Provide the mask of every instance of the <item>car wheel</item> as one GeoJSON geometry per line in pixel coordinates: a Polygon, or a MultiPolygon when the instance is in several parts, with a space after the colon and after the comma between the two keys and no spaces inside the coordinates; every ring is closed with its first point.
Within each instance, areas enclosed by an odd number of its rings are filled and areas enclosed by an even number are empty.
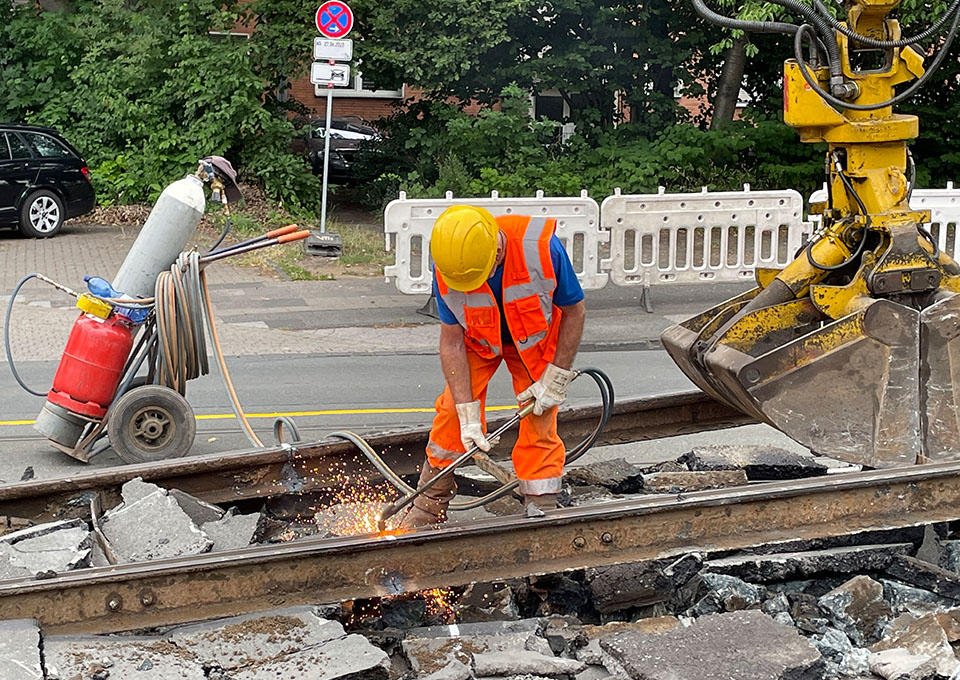
{"type": "Polygon", "coordinates": [[[59,232],[64,221],[65,213],[63,203],[56,194],[48,190],[39,190],[29,195],[21,206],[19,228],[21,233],[25,236],[35,238],[50,238],[59,232]]]}

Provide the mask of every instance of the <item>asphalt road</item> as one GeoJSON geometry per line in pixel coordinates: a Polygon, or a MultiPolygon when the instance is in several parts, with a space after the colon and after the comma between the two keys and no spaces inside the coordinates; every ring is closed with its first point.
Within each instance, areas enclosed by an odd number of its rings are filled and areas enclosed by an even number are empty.
{"type": "MultiPolygon", "coordinates": [[[[432,417],[433,403],[443,384],[437,356],[420,354],[360,356],[323,356],[283,355],[228,358],[228,367],[246,413],[254,415],[253,426],[264,442],[272,442],[271,425],[278,414],[292,414],[306,440],[319,440],[334,429],[351,429],[362,433],[427,425],[432,417]]],[[[30,465],[38,479],[69,475],[86,469],[121,464],[110,450],[84,465],[52,449],[30,426],[44,400],[25,393],[5,370],[0,375],[0,479],[15,483],[30,465]]],[[[662,350],[581,352],[576,365],[596,367],[611,375],[618,398],[683,392],[693,387],[662,350]]],[[[212,373],[189,383],[187,398],[199,418],[194,453],[212,453],[250,447],[234,418],[215,363],[212,373]]],[[[35,390],[47,389],[57,365],[55,361],[18,363],[20,375],[35,390]]],[[[488,406],[511,406],[514,401],[507,367],[502,367],[491,384],[488,406]]],[[[570,404],[599,403],[595,384],[583,377],[571,386],[570,404]]]]}

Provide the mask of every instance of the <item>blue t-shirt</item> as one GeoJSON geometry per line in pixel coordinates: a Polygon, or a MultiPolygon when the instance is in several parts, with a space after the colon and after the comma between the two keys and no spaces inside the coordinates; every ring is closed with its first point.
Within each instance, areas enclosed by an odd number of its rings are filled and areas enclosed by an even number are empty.
{"type": "MultiPolygon", "coordinates": [[[[560,307],[572,305],[584,299],[584,294],[575,273],[571,262],[560,240],[554,234],[549,241],[551,258],[557,284],[553,294],[553,304],[560,307]]],[[[503,311],[502,296],[502,284],[503,268],[502,263],[487,281],[500,310],[501,336],[503,341],[512,343],[503,311]]],[[[433,282],[433,293],[437,303],[440,320],[447,325],[455,325],[459,323],[440,295],[436,275],[433,282]]]]}

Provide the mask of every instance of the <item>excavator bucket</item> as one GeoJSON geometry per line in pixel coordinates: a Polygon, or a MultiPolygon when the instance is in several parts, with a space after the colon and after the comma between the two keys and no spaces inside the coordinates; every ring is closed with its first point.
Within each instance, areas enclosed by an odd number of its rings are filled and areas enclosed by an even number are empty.
{"type": "Polygon", "coordinates": [[[948,294],[920,312],[920,367],[919,380],[922,390],[920,398],[924,462],[960,460],[960,379],[960,295],[948,294]]]}

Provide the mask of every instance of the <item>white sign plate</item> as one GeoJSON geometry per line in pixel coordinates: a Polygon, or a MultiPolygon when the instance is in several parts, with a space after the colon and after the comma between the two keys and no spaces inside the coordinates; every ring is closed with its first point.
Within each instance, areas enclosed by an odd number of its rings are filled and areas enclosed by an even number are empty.
{"type": "Polygon", "coordinates": [[[327,63],[319,62],[313,62],[311,70],[311,84],[332,84],[336,86],[348,86],[350,82],[350,69],[349,65],[343,65],[339,64],[331,65],[327,63]]]}
{"type": "Polygon", "coordinates": [[[352,61],[353,39],[333,39],[321,37],[316,37],[314,41],[314,47],[313,58],[316,60],[321,60],[352,61]]]}

